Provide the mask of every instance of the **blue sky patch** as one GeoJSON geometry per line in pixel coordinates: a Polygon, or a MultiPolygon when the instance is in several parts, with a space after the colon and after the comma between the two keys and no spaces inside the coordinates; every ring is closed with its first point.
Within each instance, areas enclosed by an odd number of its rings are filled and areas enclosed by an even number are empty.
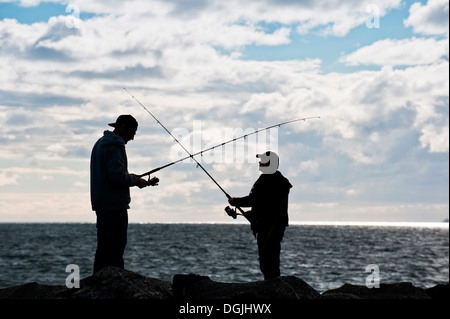
{"type": "MultiPolygon", "coordinates": [[[[68,5],[56,3],[41,2],[39,5],[30,7],[23,7],[16,3],[0,3],[0,20],[7,18],[11,19],[15,19],[19,22],[23,24],[31,24],[39,22],[47,22],[50,18],[54,16],[69,15],[73,14],[73,11],[69,9],[67,13],[65,8],[68,8],[68,5]]],[[[92,18],[96,14],[84,12],[80,12],[79,17],[82,20],[86,20],[92,18]]]]}

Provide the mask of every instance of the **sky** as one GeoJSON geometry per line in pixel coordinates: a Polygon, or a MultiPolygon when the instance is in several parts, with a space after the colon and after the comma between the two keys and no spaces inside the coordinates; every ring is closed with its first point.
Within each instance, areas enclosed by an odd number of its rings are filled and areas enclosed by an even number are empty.
{"type": "MultiPolygon", "coordinates": [[[[135,139],[127,144],[128,172],[139,174],[172,162],[186,154],[142,107],[123,88],[129,91],[193,153],[261,128],[303,117],[321,117],[277,127],[197,157],[204,167],[232,197],[246,196],[260,174],[255,155],[270,149],[280,156],[280,171],[293,185],[289,200],[290,222],[440,222],[449,217],[449,1],[354,0],[338,1],[247,0],[81,1],[0,1],[0,222],[96,222],[90,205],[89,170],[91,148],[120,114],[132,114],[140,124],[135,139]]],[[[188,160],[158,171],[159,187],[131,188],[129,223],[201,222],[240,223],[224,214],[227,198],[197,165],[188,160]]]]}

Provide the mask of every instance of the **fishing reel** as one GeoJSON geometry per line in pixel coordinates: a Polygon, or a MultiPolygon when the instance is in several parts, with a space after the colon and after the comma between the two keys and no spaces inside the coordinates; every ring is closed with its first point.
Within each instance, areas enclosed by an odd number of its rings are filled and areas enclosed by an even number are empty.
{"type": "Polygon", "coordinates": [[[153,186],[157,186],[159,182],[159,178],[155,177],[154,177],[150,179],[150,175],[149,174],[148,185],[153,186]]]}
{"type": "Polygon", "coordinates": [[[228,215],[229,216],[233,218],[234,219],[238,218],[237,217],[237,213],[236,210],[231,208],[228,205],[226,208],[225,206],[225,211],[228,215]]]}

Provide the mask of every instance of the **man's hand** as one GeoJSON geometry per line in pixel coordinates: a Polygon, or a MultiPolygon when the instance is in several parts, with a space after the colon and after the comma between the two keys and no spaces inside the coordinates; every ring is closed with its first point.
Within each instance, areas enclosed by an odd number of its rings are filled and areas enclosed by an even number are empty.
{"type": "MultiPolygon", "coordinates": [[[[141,178],[139,178],[138,184],[136,186],[140,187],[138,188],[143,188],[149,186],[148,180],[147,182],[145,179],[141,178]]],[[[133,173],[129,174],[137,177],[139,177],[139,175],[133,173]]]]}
{"type": "MultiPolygon", "coordinates": [[[[142,178],[140,178],[138,183],[137,186],[142,189],[148,186],[157,186],[159,182],[159,179],[156,177],[154,177],[148,180],[148,181],[142,178]]],[[[137,176],[139,175],[133,174],[129,174],[132,175],[137,176]]]]}
{"type": "Polygon", "coordinates": [[[232,197],[228,199],[229,204],[233,206],[235,206],[234,201],[236,200],[234,199],[236,198],[232,197]]]}
{"type": "Polygon", "coordinates": [[[139,182],[137,186],[142,189],[143,188],[149,186],[148,180],[147,182],[145,179],[141,178],[140,177],[139,182]]]}

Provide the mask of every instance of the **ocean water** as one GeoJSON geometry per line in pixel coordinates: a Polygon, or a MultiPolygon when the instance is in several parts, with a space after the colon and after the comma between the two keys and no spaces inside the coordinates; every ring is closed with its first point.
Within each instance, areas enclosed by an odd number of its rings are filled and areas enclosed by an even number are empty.
{"type": "MultiPolygon", "coordinates": [[[[417,227],[318,225],[292,225],[287,228],[282,244],[281,261],[281,272],[283,276],[292,275],[301,278],[319,292],[339,287],[345,283],[364,285],[369,274],[365,268],[371,264],[378,264],[380,283],[410,282],[419,287],[426,288],[449,281],[449,227],[417,227]]],[[[130,224],[128,230],[128,243],[125,253],[125,268],[146,276],[171,281],[174,275],[191,273],[205,275],[216,281],[231,282],[246,282],[264,279],[259,270],[256,242],[248,225],[236,224],[130,224]]],[[[31,282],[64,286],[67,275],[66,266],[73,263],[79,266],[81,279],[91,275],[96,246],[96,224],[0,224],[0,288],[31,282]]]]}

